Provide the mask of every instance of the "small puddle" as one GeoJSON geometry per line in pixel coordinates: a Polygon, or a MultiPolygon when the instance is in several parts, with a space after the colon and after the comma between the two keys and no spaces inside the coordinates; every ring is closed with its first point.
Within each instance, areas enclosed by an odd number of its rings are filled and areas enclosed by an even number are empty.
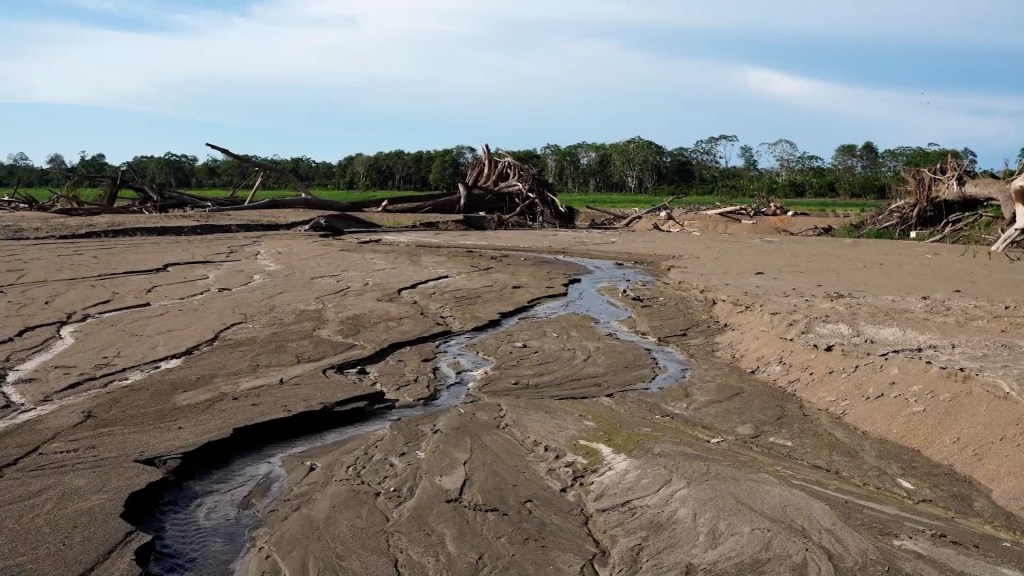
{"type": "Polygon", "coordinates": [[[154,536],[147,573],[158,576],[217,575],[234,573],[247,548],[251,531],[258,523],[260,506],[275,499],[285,477],[284,459],[312,449],[385,428],[392,422],[454,407],[461,403],[468,389],[493,366],[493,362],[468,350],[477,341],[525,320],[580,314],[593,318],[598,328],[617,338],[637,344],[649,352],[659,366],[659,373],[647,386],[647,390],[656,391],[685,380],[689,371],[688,364],[676,350],[630,332],[618,323],[630,316],[630,312],[602,293],[602,287],[624,288],[629,284],[653,281],[641,270],[608,261],[565,257],[557,259],[582,265],[587,271],[569,288],[566,296],[511,317],[490,328],[448,338],[438,344],[440,355],[435,371],[446,380],[437,397],[419,406],[383,410],[361,422],[265,445],[241,454],[219,467],[207,470],[163,493],[155,513],[142,528],[154,536]]]}

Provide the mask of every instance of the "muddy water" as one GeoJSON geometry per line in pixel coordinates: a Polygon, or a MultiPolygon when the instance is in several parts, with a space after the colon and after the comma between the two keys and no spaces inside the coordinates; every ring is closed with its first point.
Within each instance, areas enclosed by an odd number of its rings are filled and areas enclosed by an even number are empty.
{"type": "Polygon", "coordinates": [[[586,272],[569,288],[566,296],[504,320],[497,326],[452,337],[439,343],[440,352],[435,371],[443,381],[439,394],[423,405],[396,409],[380,409],[378,414],[362,422],[327,431],[285,440],[239,455],[221,467],[206,471],[164,494],[155,517],[144,527],[154,535],[149,573],[162,576],[197,575],[219,575],[233,572],[245,550],[251,530],[259,521],[257,509],[274,500],[285,476],[284,459],[308,450],[385,428],[392,422],[454,407],[459,404],[480,376],[493,367],[493,362],[468,350],[477,341],[525,320],[576,314],[591,317],[599,329],[614,337],[637,344],[649,352],[659,365],[659,374],[648,384],[648,390],[658,390],[684,380],[688,374],[688,366],[678,351],[631,333],[618,323],[629,317],[629,312],[601,292],[602,287],[612,286],[620,290],[630,283],[651,281],[650,277],[637,269],[602,260],[564,258],[586,268],[586,272]]]}

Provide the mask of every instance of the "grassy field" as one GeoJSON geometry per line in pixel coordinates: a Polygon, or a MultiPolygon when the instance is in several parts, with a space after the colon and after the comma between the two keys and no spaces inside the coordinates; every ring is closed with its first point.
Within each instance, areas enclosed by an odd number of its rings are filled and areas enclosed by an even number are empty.
{"type": "MultiPolygon", "coordinates": [[[[619,194],[564,194],[559,197],[564,203],[581,209],[587,205],[607,208],[626,209],[638,207],[646,208],[664,199],[654,196],[619,194]]],[[[790,209],[809,212],[869,212],[884,205],[885,201],[824,199],[803,198],[801,199],[785,199],[781,202],[790,209]]],[[[384,198],[400,195],[415,194],[409,192],[316,190],[315,193],[321,197],[339,201],[351,201],[384,198]]],[[[752,198],[725,198],[710,196],[687,196],[674,201],[675,206],[688,205],[710,206],[754,203],[752,198]]],[[[295,192],[288,190],[260,191],[259,198],[295,196],[295,192]]],[[[210,197],[222,197],[228,194],[228,190],[193,190],[193,194],[210,197]]],[[[97,189],[83,189],[78,192],[85,201],[95,201],[101,192],[97,189]]],[[[44,189],[25,189],[21,190],[41,199],[49,198],[49,192],[44,189]]],[[[121,197],[130,198],[135,194],[126,191],[121,197]]],[[[0,189],[0,198],[11,191],[0,189]]],[[[245,191],[238,193],[244,197],[245,191]]]]}

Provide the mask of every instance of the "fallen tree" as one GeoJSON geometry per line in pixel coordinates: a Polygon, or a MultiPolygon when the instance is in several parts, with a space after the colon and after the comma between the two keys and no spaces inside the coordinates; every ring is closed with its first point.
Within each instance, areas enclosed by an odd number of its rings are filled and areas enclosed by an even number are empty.
{"type": "MultiPolygon", "coordinates": [[[[905,238],[921,234],[928,237],[926,243],[976,243],[993,240],[992,231],[997,230],[1000,218],[995,206],[1002,205],[1003,217],[1007,216],[1006,200],[1000,196],[1011,187],[1007,181],[999,181],[998,185],[987,184],[988,193],[979,193],[978,176],[969,165],[950,156],[946,161],[926,168],[905,168],[902,172],[905,181],[902,199],[855,225],[861,235],[882,233],[895,238],[905,238]]],[[[1003,237],[992,249],[1000,252],[1021,239],[1021,233],[1003,237]]],[[[1012,211],[1004,222],[1009,224],[1013,216],[1012,211]]]]}
{"type": "MultiPolygon", "coordinates": [[[[738,221],[746,221],[757,216],[780,216],[785,215],[794,216],[803,214],[788,210],[782,205],[763,195],[759,195],[751,205],[734,205],[723,207],[709,208],[699,205],[672,206],[680,197],[672,197],[645,210],[635,209],[631,212],[625,212],[586,205],[586,209],[606,215],[606,217],[591,221],[589,227],[597,229],[620,228],[632,227],[639,221],[652,214],[660,213],[660,220],[674,220],[676,214],[696,214],[706,216],[721,216],[738,221]]],[[[664,230],[656,223],[652,228],[662,231],[678,231],[676,230],[664,230]]]]}
{"type": "Polygon", "coordinates": [[[307,209],[330,212],[358,212],[362,211],[483,215],[483,219],[474,219],[475,224],[490,228],[531,227],[571,227],[575,226],[576,210],[560,202],[550,183],[539,176],[533,168],[514,159],[505,152],[492,153],[487,144],[467,164],[465,178],[458,182],[458,191],[429,194],[408,194],[382,199],[346,202],[319,197],[296,176],[278,166],[207,142],[207,147],[253,170],[248,179],[223,197],[203,197],[145,182],[127,165],[116,176],[62,173],[66,180],[61,192],[51,192],[51,197],[43,201],[15,189],[9,196],[0,199],[0,208],[51,212],[57,214],[84,216],[113,213],[126,214],[187,211],[224,212],[277,209],[307,209]],[[270,176],[289,185],[298,193],[293,197],[256,198],[262,186],[270,176]],[[79,189],[98,185],[102,190],[98,203],[87,201],[78,194],[79,189]],[[238,196],[241,189],[256,181],[245,199],[238,196]],[[131,191],[135,197],[126,198],[124,191],[131,191]]]}
{"type": "Polygon", "coordinates": [[[493,154],[486,143],[481,149],[480,155],[473,158],[466,167],[466,178],[458,183],[458,193],[409,204],[401,203],[391,199],[380,207],[379,211],[401,213],[421,213],[428,212],[441,213],[484,214],[489,215],[492,229],[521,226],[542,227],[575,227],[576,209],[561,203],[549,182],[539,176],[534,168],[518,161],[502,151],[493,154]]]}

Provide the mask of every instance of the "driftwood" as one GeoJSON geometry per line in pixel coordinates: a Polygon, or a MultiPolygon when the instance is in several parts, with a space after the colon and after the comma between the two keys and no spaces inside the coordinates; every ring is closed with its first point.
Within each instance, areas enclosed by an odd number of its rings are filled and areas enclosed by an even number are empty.
{"type": "Polygon", "coordinates": [[[789,232],[790,235],[795,236],[809,236],[813,237],[820,236],[833,236],[837,229],[831,225],[825,225],[824,227],[820,226],[816,226],[793,233],[794,232],[789,232]]]}
{"type": "Polygon", "coordinates": [[[366,210],[397,213],[483,213],[496,215],[491,220],[493,227],[528,226],[549,226],[572,227],[575,223],[575,210],[560,203],[550,184],[538,176],[533,168],[515,160],[502,151],[495,156],[487,145],[482,146],[481,154],[470,161],[466,169],[466,178],[458,183],[458,193],[418,194],[392,197],[387,199],[357,202],[340,202],[317,197],[294,176],[274,166],[235,153],[219,146],[206,144],[211,148],[229,157],[263,171],[245,204],[210,207],[207,211],[216,212],[284,208],[303,208],[347,212],[366,210]],[[296,198],[275,198],[252,202],[253,197],[265,173],[279,176],[293,183],[300,196],[296,198]]]}
{"type": "Polygon", "coordinates": [[[497,155],[492,154],[487,144],[481,147],[481,154],[473,158],[467,166],[466,180],[459,182],[459,213],[474,212],[473,205],[484,208],[493,206],[499,217],[496,221],[503,227],[524,223],[533,226],[575,227],[576,210],[561,203],[549,182],[539,176],[534,168],[515,160],[508,154],[499,150],[497,155]]]}
{"type": "Polygon", "coordinates": [[[895,237],[906,237],[923,231],[932,234],[925,243],[974,243],[993,240],[986,233],[996,228],[1000,217],[990,210],[990,206],[999,203],[1004,216],[1010,212],[1004,223],[1010,224],[990,248],[994,252],[1001,252],[1024,241],[1024,177],[1019,177],[1007,186],[1013,212],[1008,210],[1006,198],[973,193],[970,186],[978,181],[969,166],[950,157],[946,162],[927,168],[904,169],[904,198],[858,224],[861,234],[871,231],[883,231],[895,237]]]}
{"type": "Polygon", "coordinates": [[[232,190],[227,196],[231,198],[235,197],[242,189],[249,185],[249,183],[253,181],[253,179],[264,174],[265,174],[263,170],[255,169],[251,175],[244,181],[234,188],[232,190]]]}
{"type": "Polygon", "coordinates": [[[209,143],[208,147],[252,169],[253,173],[241,184],[224,197],[203,197],[143,181],[131,166],[115,176],[60,173],[67,179],[60,192],[52,192],[48,200],[40,200],[20,192],[17,187],[7,196],[0,199],[0,208],[11,210],[35,210],[70,215],[159,213],[177,210],[219,212],[273,209],[308,209],[333,212],[353,212],[364,211],[411,213],[483,214],[488,217],[481,221],[493,228],[554,226],[559,227],[575,227],[576,210],[560,203],[551,184],[539,176],[535,169],[514,159],[505,152],[492,153],[487,144],[467,165],[464,179],[458,182],[458,191],[432,194],[404,194],[384,199],[344,202],[317,197],[298,177],[277,166],[209,143]],[[257,199],[258,192],[271,176],[290,183],[299,195],[294,197],[257,199]],[[97,203],[87,202],[78,195],[82,187],[101,185],[104,191],[97,203]],[[236,195],[255,178],[255,182],[244,200],[236,195]],[[137,197],[126,201],[121,195],[126,190],[136,193],[137,197]]]}
{"type": "Polygon", "coordinates": [[[123,172],[119,172],[117,178],[110,181],[108,187],[101,198],[100,203],[108,207],[114,207],[118,198],[122,186],[123,172]]]}
{"type": "Polygon", "coordinates": [[[424,194],[406,195],[384,199],[361,201],[351,203],[360,210],[368,209],[376,212],[399,213],[457,213],[459,195],[448,193],[435,193],[433,194],[424,194]]]}
{"type": "Polygon", "coordinates": [[[300,196],[289,198],[271,198],[251,203],[228,206],[212,206],[204,210],[208,212],[227,212],[272,209],[307,209],[342,212],[359,211],[351,203],[334,201],[313,196],[307,197],[300,196]]]}
{"type": "Polygon", "coordinates": [[[903,199],[894,203],[882,212],[870,216],[859,224],[862,234],[871,231],[883,231],[896,237],[908,237],[912,231],[940,230],[941,239],[949,239],[953,234],[966,228],[951,230],[961,223],[963,215],[978,212],[988,203],[988,199],[964,195],[967,180],[971,172],[966,164],[957,161],[950,156],[945,162],[926,168],[904,168],[902,172],[904,181],[903,188],[903,199]]]}
{"type": "Polygon", "coordinates": [[[629,228],[634,222],[647,215],[664,210],[672,210],[672,203],[675,202],[678,197],[675,196],[659,204],[656,204],[647,209],[628,216],[623,220],[615,224],[615,228],[629,228]]]}
{"type": "Polygon", "coordinates": [[[701,215],[722,215],[736,213],[741,212],[745,212],[745,206],[741,205],[737,205],[739,206],[734,206],[723,208],[701,211],[701,215]]]}
{"type": "Polygon", "coordinates": [[[673,197],[657,205],[651,207],[644,211],[630,216],[617,225],[620,228],[625,228],[630,226],[635,222],[645,216],[664,210],[671,210],[671,205],[678,197],[673,197]]]}
{"type": "MultiPolygon", "coordinates": [[[[251,204],[255,197],[264,180],[265,174],[266,174],[263,170],[259,170],[257,179],[245,201],[245,205],[251,204]]],[[[236,192],[232,192],[229,197],[233,196],[237,192],[236,188],[236,192]]]]}
{"type": "MultiPolygon", "coordinates": [[[[1009,187],[1014,206],[1014,216],[1012,225],[998,238],[991,248],[992,252],[1003,252],[1016,243],[1024,241],[1024,175],[1018,175],[1012,182],[1009,187]]],[[[1018,174],[1022,170],[1018,168],[1018,174]]]]}
{"type": "Polygon", "coordinates": [[[739,205],[700,211],[701,215],[718,215],[733,219],[752,218],[756,216],[766,216],[799,215],[795,212],[789,211],[781,204],[774,202],[769,196],[760,193],[755,199],[754,203],[750,205],[739,205]]]}
{"type": "MultiPolygon", "coordinates": [[[[663,212],[662,219],[671,222],[676,221],[673,212],[680,212],[697,214],[706,213],[705,207],[697,205],[689,205],[678,207],[672,206],[680,197],[673,197],[641,211],[636,209],[633,213],[626,213],[587,205],[587,209],[607,215],[608,217],[598,220],[592,220],[587,227],[591,229],[619,229],[633,226],[640,219],[658,212],[663,212]]],[[[711,210],[710,213],[717,213],[731,217],[730,213],[734,212],[745,215],[752,210],[742,206],[711,210]]],[[[680,230],[670,224],[663,226],[656,224],[651,225],[652,229],[665,232],[675,232],[680,230]]]]}
{"type": "Polygon", "coordinates": [[[550,183],[538,176],[533,168],[517,161],[503,151],[492,153],[488,145],[484,145],[479,156],[474,157],[466,166],[466,178],[458,183],[458,192],[452,194],[418,195],[414,197],[388,199],[378,210],[384,212],[405,213],[485,214],[491,217],[484,220],[489,228],[528,227],[552,226],[557,227],[575,227],[576,210],[560,203],[550,183]]]}
{"type": "Polygon", "coordinates": [[[239,162],[253,167],[285,179],[293,184],[302,197],[316,197],[299,179],[290,173],[280,168],[249,157],[242,156],[222,147],[207,142],[206,146],[226,156],[239,162]]]}

